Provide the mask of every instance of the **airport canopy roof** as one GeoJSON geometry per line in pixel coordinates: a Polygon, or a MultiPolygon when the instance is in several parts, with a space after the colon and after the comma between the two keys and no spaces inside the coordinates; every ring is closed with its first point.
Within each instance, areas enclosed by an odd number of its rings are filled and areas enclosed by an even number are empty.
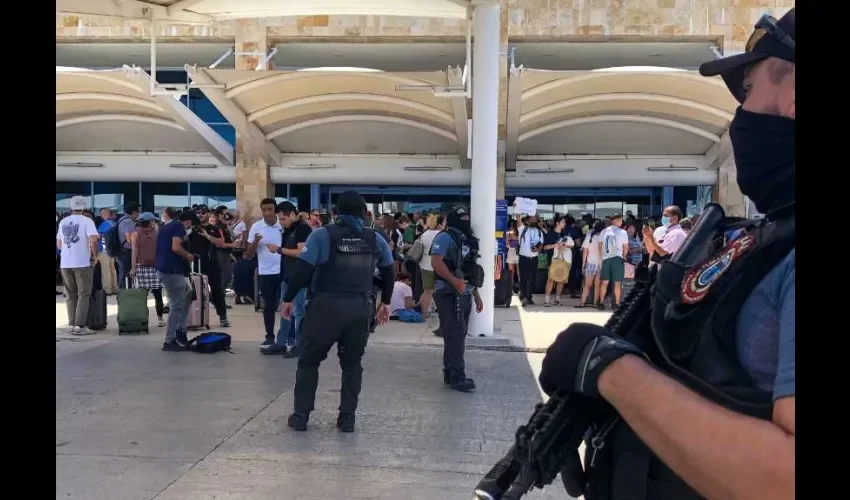
{"type": "Polygon", "coordinates": [[[232,146],[172,95],[150,96],[149,75],[142,71],[125,69],[101,71],[56,67],[56,150],[65,152],[86,151],[206,152],[224,165],[233,165],[234,157],[232,146]]]}

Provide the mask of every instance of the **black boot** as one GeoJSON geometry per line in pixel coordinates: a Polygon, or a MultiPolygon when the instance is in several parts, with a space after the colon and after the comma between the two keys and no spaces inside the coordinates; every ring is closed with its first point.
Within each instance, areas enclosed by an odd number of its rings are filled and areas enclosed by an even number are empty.
{"type": "Polygon", "coordinates": [[[291,428],[297,431],[307,431],[307,423],[309,419],[309,414],[294,412],[289,416],[287,424],[291,428]]]}
{"type": "Polygon", "coordinates": [[[355,428],[355,415],[350,413],[344,413],[340,412],[336,424],[337,428],[342,432],[349,433],[354,432],[355,428]]]}
{"type": "Polygon", "coordinates": [[[462,392],[469,392],[473,391],[476,387],[474,381],[471,379],[462,376],[460,377],[456,377],[452,379],[449,384],[451,389],[462,392]]]}

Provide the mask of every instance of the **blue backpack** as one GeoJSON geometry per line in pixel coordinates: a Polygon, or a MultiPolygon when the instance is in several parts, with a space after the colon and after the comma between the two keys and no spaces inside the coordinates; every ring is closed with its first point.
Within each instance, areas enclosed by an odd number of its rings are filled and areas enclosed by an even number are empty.
{"type": "Polygon", "coordinates": [[[231,335],[221,332],[205,332],[189,340],[189,349],[195,352],[202,353],[212,353],[220,351],[224,351],[231,352],[231,335]]]}

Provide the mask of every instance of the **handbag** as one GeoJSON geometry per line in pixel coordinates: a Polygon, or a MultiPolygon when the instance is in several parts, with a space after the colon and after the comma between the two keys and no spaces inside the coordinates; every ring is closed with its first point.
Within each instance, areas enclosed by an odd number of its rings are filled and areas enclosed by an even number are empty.
{"type": "Polygon", "coordinates": [[[422,239],[417,239],[412,246],[408,251],[406,255],[406,260],[416,263],[420,262],[424,254],[424,245],[421,240],[422,239]]]}
{"type": "Polygon", "coordinates": [[[549,268],[549,279],[557,283],[561,283],[567,280],[569,276],[569,267],[566,261],[562,259],[553,259],[549,268]]]}

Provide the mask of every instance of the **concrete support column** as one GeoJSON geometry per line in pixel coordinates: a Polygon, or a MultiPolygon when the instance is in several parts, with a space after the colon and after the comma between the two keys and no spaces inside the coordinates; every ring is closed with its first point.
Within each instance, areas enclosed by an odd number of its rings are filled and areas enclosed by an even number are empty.
{"type": "Polygon", "coordinates": [[[509,38],[508,34],[509,20],[509,12],[508,5],[511,0],[500,0],[501,9],[500,14],[499,47],[499,78],[498,129],[497,162],[497,187],[496,196],[497,200],[505,199],[506,171],[507,108],[508,104],[509,50],[509,38]]]}
{"type": "Polygon", "coordinates": [[[478,336],[482,335],[491,336],[494,332],[494,267],[496,247],[495,236],[495,209],[498,180],[497,156],[499,95],[500,5],[496,4],[477,5],[474,12],[473,78],[472,113],[472,148],[471,219],[474,232],[480,240],[480,264],[485,272],[484,286],[479,290],[484,306],[482,313],[473,312],[470,321],[469,334],[478,336]]]}
{"type": "Polygon", "coordinates": [[[310,207],[306,210],[311,210],[320,208],[320,199],[321,201],[320,193],[320,185],[314,183],[310,185],[310,207]]]}
{"type": "Polygon", "coordinates": [[[737,171],[734,156],[729,156],[731,157],[721,164],[718,170],[718,180],[713,190],[712,198],[724,208],[727,216],[731,216],[742,217],[746,216],[746,200],[737,183],[737,171]]]}
{"type": "MultiPolygon", "coordinates": [[[[259,202],[264,198],[274,196],[274,184],[270,181],[269,166],[262,158],[262,145],[238,134],[236,140],[236,187],[237,205],[246,221],[253,222],[261,217],[259,202]]],[[[255,19],[236,20],[235,39],[235,70],[255,70],[263,59],[263,55],[269,51],[266,26],[261,20],[255,19]]],[[[270,69],[270,64],[261,69],[270,69]]]]}

